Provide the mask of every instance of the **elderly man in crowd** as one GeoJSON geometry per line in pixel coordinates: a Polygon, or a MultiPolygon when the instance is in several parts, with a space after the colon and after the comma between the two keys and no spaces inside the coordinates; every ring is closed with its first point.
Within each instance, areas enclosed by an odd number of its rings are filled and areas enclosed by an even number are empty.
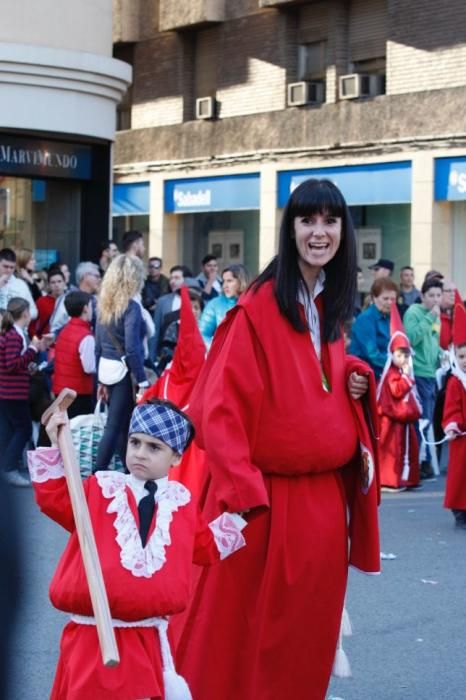
{"type": "MultiPolygon", "coordinates": [[[[78,289],[91,295],[92,317],[91,323],[94,331],[95,330],[96,314],[96,295],[99,289],[101,281],[101,277],[98,265],[89,261],[79,263],[76,269],[75,276],[78,289]]],[[[69,317],[64,304],[65,295],[56,306],[50,322],[50,331],[56,335],[68,321],[69,317]]]]}

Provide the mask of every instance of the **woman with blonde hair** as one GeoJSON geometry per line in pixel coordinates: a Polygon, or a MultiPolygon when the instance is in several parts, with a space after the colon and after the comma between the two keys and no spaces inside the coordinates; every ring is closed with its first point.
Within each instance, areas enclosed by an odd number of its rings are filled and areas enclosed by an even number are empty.
{"type": "Polygon", "coordinates": [[[143,341],[146,331],[140,303],[135,299],[141,292],[145,276],[144,266],[141,260],[135,256],[119,255],[110,263],[103,280],[98,300],[96,334],[96,355],[99,381],[98,398],[102,398],[108,402],[109,410],[107,422],[102,440],[99,445],[95,468],[97,470],[107,469],[114,453],[118,454],[125,464],[126,443],[130,417],[134,406],[133,381],[138,385],[138,390],[142,390],[149,385],[144,369],[144,356],[143,341]]]}
{"type": "Polygon", "coordinates": [[[27,248],[23,248],[16,253],[16,273],[17,277],[25,281],[31,293],[34,302],[42,296],[42,292],[34,279],[34,275],[36,263],[33,250],[27,248]]]}

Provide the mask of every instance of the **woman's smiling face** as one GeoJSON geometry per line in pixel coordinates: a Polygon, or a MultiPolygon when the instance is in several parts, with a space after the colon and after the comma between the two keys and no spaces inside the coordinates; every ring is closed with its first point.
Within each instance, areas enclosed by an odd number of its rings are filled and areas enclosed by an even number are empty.
{"type": "Polygon", "coordinates": [[[298,252],[300,266],[308,266],[314,268],[321,268],[329,262],[335,255],[340,245],[342,229],[342,221],[341,217],[337,217],[330,214],[322,214],[317,213],[307,216],[299,216],[294,218],[294,226],[296,245],[298,252]]]}

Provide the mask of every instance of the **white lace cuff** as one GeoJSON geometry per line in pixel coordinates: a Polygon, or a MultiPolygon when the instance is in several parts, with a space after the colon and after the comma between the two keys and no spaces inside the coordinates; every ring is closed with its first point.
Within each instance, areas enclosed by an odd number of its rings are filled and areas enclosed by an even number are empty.
{"type": "Polygon", "coordinates": [[[62,458],[59,449],[55,447],[42,447],[32,451],[28,451],[27,455],[29,472],[30,472],[31,480],[36,483],[43,483],[51,479],[58,479],[65,476],[64,468],[62,458]]]}
{"type": "Polygon", "coordinates": [[[457,422],[450,422],[445,426],[444,431],[445,433],[452,432],[460,433],[461,432],[460,430],[457,422]]]}
{"type": "Polygon", "coordinates": [[[213,534],[216,544],[222,560],[247,544],[241,532],[247,524],[247,521],[242,518],[239,514],[226,512],[208,524],[213,534]]]}

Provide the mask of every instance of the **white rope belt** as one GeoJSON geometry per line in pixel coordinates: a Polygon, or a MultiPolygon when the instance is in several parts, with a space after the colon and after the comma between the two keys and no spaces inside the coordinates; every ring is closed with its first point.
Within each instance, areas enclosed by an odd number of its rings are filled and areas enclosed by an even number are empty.
{"type": "MultiPolygon", "coordinates": [[[[192,700],[192,696],[185,680],[179,675],[176,672],[167,633],[168,626],[169,622],[167,618],[161,617],[154,617],[136,621],[125,621],[112,618],[112,626],[116,628],[148,628],[155,627],[158,632],[162,661],[164,684],[165,696],[166,700],[192,700]]],[[[95,617],[72,614],[71,621],[77,624],[96,626],[95,617]]]]}

